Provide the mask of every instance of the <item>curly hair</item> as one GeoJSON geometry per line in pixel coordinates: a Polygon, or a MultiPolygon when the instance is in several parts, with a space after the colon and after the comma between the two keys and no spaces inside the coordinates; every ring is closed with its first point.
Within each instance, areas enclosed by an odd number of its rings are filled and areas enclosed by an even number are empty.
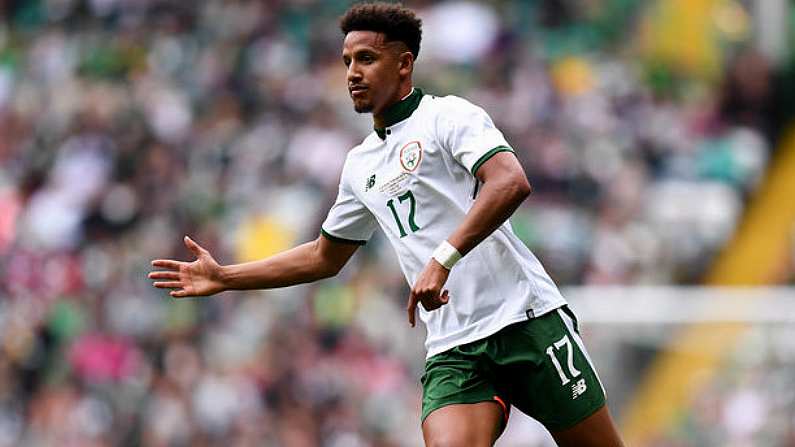
{"type": "Polygon", "coordinates": [[[416,60],[419,52],[422,31],[421,29],[422,23],[412,10],[398,3],[374,2],[365,2],[353,6],[340,18],[340,28],[344,36],[353,31],[371,31],[384,34],[387,41],[397,41],[405,44],[416,60]]]}

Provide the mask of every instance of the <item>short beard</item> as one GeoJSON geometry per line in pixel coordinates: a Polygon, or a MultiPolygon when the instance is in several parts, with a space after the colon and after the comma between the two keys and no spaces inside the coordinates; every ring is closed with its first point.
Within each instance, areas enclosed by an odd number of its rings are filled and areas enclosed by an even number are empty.
{"type": "Polygon", "coordinates": [[[354,105],[354,109],[356,112],[361,114],[366,113],[370,113],[374,110],[372,104],[364,104],[358,107],[355,103],[354,105]]]}

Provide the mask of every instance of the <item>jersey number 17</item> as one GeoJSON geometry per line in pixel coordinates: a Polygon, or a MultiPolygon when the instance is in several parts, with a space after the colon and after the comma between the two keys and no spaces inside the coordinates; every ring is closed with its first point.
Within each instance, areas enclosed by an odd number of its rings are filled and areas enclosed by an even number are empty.
{"type": "MultiPolygon", "coordinates": [[[[409,190],[397,197],[400,204],[407,200],[409,201],[410,205],[408,216],[408,224],[411,232],[416,232],[421,228],[415,223],[416,200],[412,192],[409,190]]],[[[408,235],[403,225],[399,216],[393,199],[390,199],[387,203],[387,205],[390,209],[398,227],[401,239],[402,238],[408,235]]]]}

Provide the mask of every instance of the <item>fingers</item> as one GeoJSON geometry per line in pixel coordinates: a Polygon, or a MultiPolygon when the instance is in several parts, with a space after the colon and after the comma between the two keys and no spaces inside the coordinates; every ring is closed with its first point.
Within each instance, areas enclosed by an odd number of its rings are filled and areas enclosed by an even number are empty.
{"type": "Polygon", "coordinates": [[[153,286],[157,288],[161,288],[174,289],[169,292],[170,297],[179,298],[193,296],[193,294],[187,290],[190,287],[186,287],[182,282],[178,281],[167,281],[163,282],[159,281],[160,282],[154,282],[153,286]]]}
{"type": "Polygon", "coordinates": [[[449,301],[449,295],[448,290],[444,290],[441,294],[431,291],[425,294],[421,294],[422,298],[419,299],[419,302],[422,303],[423,308],[427,311],[435,310],[448,303],[449,301]]]}
{"type": "Polygon", "coordinates": [[[148,278],[153,279],[178,280],[179,278],[179,273],[175,271],[156,271],[148,273],[148,278]]]}
{"type": "Polygon", "coordinates": [[[174,289],[169,292],[170,297],[179,298],[183,297],[192,296],[187,289],[190,287],[186,287],[184,283],[180,281],[159,281],[153,283],[153,286],[157,288],[165,288],[174,289]]]}
{"type": "Polygon", "coordinates": [[[187,248],[197,257],[199,257],[202,253],[204,249],[200,246],[188,236],[187,235],[184,237],[184,241],[187,248]]]}
{"type": "Polygon", "coordinates": [[[162,259],[158,259],[151,262],[152,266],[170,269],[171,270],[179,271],[180,267],[183,263],[183,262],[171,260],[162,259]]]}
{"type": "Polygon", "coordinates": [[[415,326],[415,322],[416,310],[418,301],[417,296],[412,289],[409,298],[407,308],[408,318],[410,326],[413,327],[415,326]]]}
{"type": "Polygon", "coordinates": [[[407,306],[408,319],[411,327],[414,327],[416,323],[416,311],[418,303],[421,303],[423,307],[426,311],[431,311],[439,308],[449,302],[449,290],[444,290],[440,295],[433,292],[423,294],[416,292],[412,288],[409,298],[407,306]]]}
{"type": "MultiPolygon", "coordinates": [[[[153,286],[157,288],[172,289],[169,293],[171,297],[177,298],[193,296],[186,288],[191,288],[180,280],[180,271],[184,271],[183,267],[190,263],[166,259],[158,259],[151,262],[152,266],[162,268],[168,270],[162,271],[153,271],[148,274],[148,278],[156,280],[165,280],[153,282],[153,286]]],[[[197,257],[206,252],[204,249],[187,236],[183,239],[187,248],[197,257]]]]}
{"type": "Polygon", "coordinates": [[[155,282],[154,281],[153,286],[157,288],[181,288],[183,287],[183,283],[179,281],[169,281],[165,282],[159,281],[160,282],[155,282]]]}

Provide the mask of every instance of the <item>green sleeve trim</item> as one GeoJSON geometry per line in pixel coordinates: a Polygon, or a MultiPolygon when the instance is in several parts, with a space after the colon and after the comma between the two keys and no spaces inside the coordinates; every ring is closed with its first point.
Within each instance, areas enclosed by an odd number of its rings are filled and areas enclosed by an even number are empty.
{"type": "Polygon", "coordinates": [[[333,242],[349,244],[358,245],[365,245],[367,241],[355,240],[346,239],[331,235],[323,229],[321,227],[321,235],[333,242]]]}
{"type": "Polygon", "coordinates": [[[512,148],[502,145],[504,146],[499,146],[492,149],[479,158],[477,162],[473,166],[471,170],[473,176],[475,176],[479,168],[487,161],[496,154],[502,152],[509,152],[514,153],[514,150],[512,148]]]}

